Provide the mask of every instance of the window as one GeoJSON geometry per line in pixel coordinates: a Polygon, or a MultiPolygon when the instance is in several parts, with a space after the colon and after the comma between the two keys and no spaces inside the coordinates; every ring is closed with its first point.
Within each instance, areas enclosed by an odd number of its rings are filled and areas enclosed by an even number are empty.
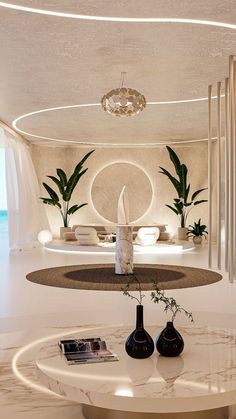
{"type": "Polygon", "coordinates": [[[5,150],[2,148],[0,148],[0,239],[2,239],[7,238],[8,234],[8,217],[7,208],[6,189],[5,168],[5,150]]]}

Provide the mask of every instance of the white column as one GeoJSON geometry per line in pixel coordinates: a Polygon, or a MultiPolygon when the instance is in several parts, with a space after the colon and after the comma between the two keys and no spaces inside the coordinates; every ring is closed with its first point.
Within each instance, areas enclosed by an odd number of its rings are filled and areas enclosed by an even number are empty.
{"type": "Polygon", "coordinates": [[[233,226],[234,220],[234,189],[233,191],[234,185],[233,186],[234,179],[234,160],[233,156],[234,142],[234,126],[235,122],[234,107],[235,109],[234,102],[234,61],[233,56],[230,56],[229,61],[229,115],[230,119],[229,136],[229,278],[230,282],[233,282],[234,276],[234,224],[233,226]]]}
{"type": "Polygon", "coordinates": [[[232,111],[233,117],[233,136],[232,140],[233,144],[233,156],[232,160],[233,170],[232,168],[233,174],[233,207],[233,220],[232,224],[233,232],[233,280],[236,280],[236,114],[235,116],[236,108],[236,63],[235,58],[234,56],[233,67],[233,107],[232,111]]]}
{"type": "Polygon", "coordinates": [[[133,245],[132,243],[133,239],[132,230],[132,226],[126,225],[117,225],[116,230],[116,242],[115,265],[115,274],[125,275],[133,273],[133,245]]]}
{"type": "Polygon", "coordinates": [[[221,269],[221,82],[218,82],[217,85],[217,263],[218,269],[221,269]]]}
{"type": "Polygon", "coordinates": [[[211,268],[212,266],[212,86],[208,86],[208,267],[211,268]]]}
{"type": "Polygon", "coordinates": [[[228,220],[229,214],[229,80],[227,77],[225,80],[225,166],[224,171],[225,171],[224,175],[225,185],[225,218],[224,216],[225,226],[225,271],[228,272],[229,268],[229,218],[228,220]]]}

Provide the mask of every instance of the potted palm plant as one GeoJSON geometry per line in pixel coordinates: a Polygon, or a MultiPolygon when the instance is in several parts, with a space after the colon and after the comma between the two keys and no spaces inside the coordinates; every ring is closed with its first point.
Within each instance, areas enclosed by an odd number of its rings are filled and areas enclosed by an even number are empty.
{"type": "Polygon", "coordinates": [[[197,223],[195,221],[193,227],[191,224],[189,227],[187,234],[188,236],[192,236],[194,244],[201,244],[202,242],[202,237],[204,237],[206,238],[208,233],[206,230],[207,226],[203,224],[201,224],[201,219],[199,219],[197,223]]]}
{"type": "Polygon", "coordinates": [[[61,215],[63,222],[63,227],[61,227],[60,237],[63,238],[64,232],[70,230],[69,226],[69,222],[71,215],[72,215],[88,203],[77,204],[70,206],[70,201],[74,190],[82,176],[86,173],[88,169],[83,169],[83,165],[89,157],[95,150],[92,150],[84,156],[80,162],[76,166],[71,176],[68,179],[66,173],[61,168],[56,168],[57,176],[46,176],[51,179],[57,186],[59,194],[54,190],[47,184],[43,181],[43,185],[50,197],[40,197],[44,204],[51,205],[57,208],[61,215]]]}
{"type": "Polygon", "coordinates": [[[186,165],[181,163],[177,155],[171,147],[166,146],[170,159],[173,164],[177,177],[174,177],[169,171],[164,168],[160,166],[160,173],[166,176],[170,181],[174,187],[177,194],[177,198],[174,198],[173,205],[166,204],[166,206],[174,212],[179,218],[180,222],[180,226],[178,229],[178,238],[181,240],[187,240],[188,236],[187,237],[188,228],[186,227],[186,223],[189,213],[193,207],[202,203],[207,202],[207,199],[197,199],[200,193],[208,188],[203,188],[193,192],[190,197],[190,185],[187,178],[188,172],[186,165]]]}

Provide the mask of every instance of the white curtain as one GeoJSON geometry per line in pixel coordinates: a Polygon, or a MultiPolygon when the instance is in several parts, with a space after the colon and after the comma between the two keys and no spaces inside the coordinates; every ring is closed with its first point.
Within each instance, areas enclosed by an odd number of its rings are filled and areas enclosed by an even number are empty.
{"type": "Polygon", "coordinates": [[[38,245],[37,236],[39,231],[44,228],[48,228],[48,224],[43,204],[39,199],[39,186],[31,156],[29,147],[21,141],[17,139],[0,127],[0,145],[5,148],[6,174],[7,197],[8,215],[9,241],[9,246],[11,250],[21,250],[30,249],[38,245]]]}

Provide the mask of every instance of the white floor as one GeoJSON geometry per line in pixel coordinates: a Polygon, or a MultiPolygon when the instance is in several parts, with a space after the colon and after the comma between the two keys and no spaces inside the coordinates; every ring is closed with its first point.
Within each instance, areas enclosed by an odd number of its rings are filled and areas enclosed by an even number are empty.
{"type": "MultiPolygon", "coordinates": [[[[38,325],[67,324],[67,321],[79,323],[104,322],[115,323],[113,322],[132,323],[134,315],[134,303],[118,292],[100,291],[89,291],[62,289],[47,287],[28,282],[25,277],[28,272],[53,266],[83,264],[114,263],[114,254],[79,254],[57,253],[48,251],[39,247],[33,250],[15,253],[8,253],[6,242],[0,241],[0,263],[1,269],[0,278],[0,325],[3,331],[7,331],[38,325]]],[[[187,289],[168,291],[171,295],[175,296],[184,306],[195,313],[195,319],[196,323],[212,324],[219,325],[229,324],[236,313],[236,284],[228,283],[228,275],[221,271],[224,278],[221,282],[207,286],[187,289]]],[[[157,255],[139,254],[134,257],[135,263],[160,263],[193,266],[207,268],[207,246],[200,247],[181,254],[157,255]]],[[[145,314],[147,321],[156,322],[158,317],[165,322],[161,307],[154,306],[150,301],[148,293],[145,300],[145,314]]],[[[184,322],[185,318],[179,318],[178,322],[184,322]]]]}
{"type": "MultiPolygon", "coordinates": [[[[47,331],[65,327],[86,324],[118,324],[123,323],[134,324],[135,310],[135,304],[119,292],[85,291],[52,288],[29,283],[24,276],[31,271],[53,266],[80,264],[114,263],[114,254],[69,254],[49,252],[39,248],[29,251],[9,254],[5,241],[0,241],[0,326],[1,330],[0,343],[0,389],[1,419],[19,419],[28,418],[33,419],[62,418],[67,419],[81,418],[80,407],[55,398],[50,397],[28,388],[16,380],[11,371],[10,361],[16,349],[24,343],[30,341],[36,334],[40,334],[43,329],[47,331]]],[[[180,303],[193,312],[196,325],[208,325],[233,328],[236,323],[236,285],[228,282],[227,274],[223,273],[224,277],[221,282],[203,287],[169,291],[169,295],[175,296],[180,303]]],[[[135,263],[158,263],[186,265],[207,268],[207,248],[204,246],[182,254],[162,255],[135,255],[135,263]]],[[[151,303],[147,292],[145,300],[145,322],[153,324],[164,324],[167,319],[161,308],[151,303]]],[[[179,317],[177,323],[187,324],[185,318],[179,317]]]]}

